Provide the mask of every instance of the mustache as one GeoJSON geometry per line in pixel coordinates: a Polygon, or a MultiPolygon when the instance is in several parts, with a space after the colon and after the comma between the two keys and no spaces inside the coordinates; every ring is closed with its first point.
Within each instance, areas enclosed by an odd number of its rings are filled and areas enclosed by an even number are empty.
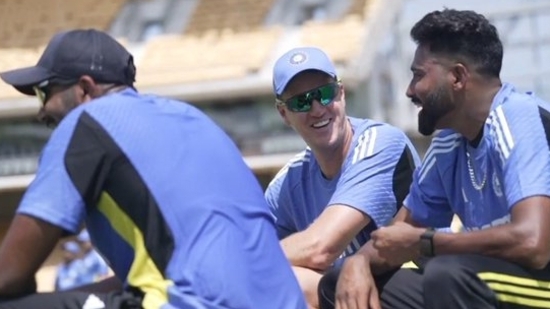
{"type": "Polygon", "coordinates": [[[411,97],[411,99],[412,103],[417,104],[421,104],[421,100],[417,97],[411,97]]]}

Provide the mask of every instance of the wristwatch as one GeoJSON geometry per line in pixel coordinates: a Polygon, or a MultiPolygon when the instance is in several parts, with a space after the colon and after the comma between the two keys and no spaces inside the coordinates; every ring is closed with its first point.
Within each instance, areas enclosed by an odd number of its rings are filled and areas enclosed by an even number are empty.
{"type": "Polygon", "coordinates": [[[420,237],[420,252],[422,256],[431,257],[435,255],[434,251],[433,238],[435,234],[435,230],[432,228],[428,228],[420,237]]]}

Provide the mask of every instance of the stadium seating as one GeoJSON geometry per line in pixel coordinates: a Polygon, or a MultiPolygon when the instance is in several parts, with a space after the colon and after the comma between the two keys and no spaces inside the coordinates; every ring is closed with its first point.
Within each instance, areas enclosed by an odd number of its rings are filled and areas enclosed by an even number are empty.
{"type": "MultiPolygon", "coordinates": [[[[167,85],[236,78],[241,78],[258,71],[266,64],[284,33],[281,27],[263,28],[263,22],[275,0],[258,1],[254,0],[228,0],[219,2],[207,1],[200,1],[184,33],[182,34],[160,36],[149,41],[143,48],[143,53],[136,59],[138,68],[137,85],[141,87],[167,85]]],[[[61,29],[93,27],[106,30],[126,0],[87,0],[75,1],[49,0],[49,6],[41,6],[41,0],[0,0],[0,39],[0,71],[35,64],[51,34],[61,29]]],[[[322,47],[337,63],[345,63],[357,56],[360,49],[364,31],[364,19],[368,14],[368,6],[378,0],[353,0],[345,17],[337,21],[319,22],[307,22],[303,25],[300,44],[322,47]]],[[[20,96],[17,92],[7,85],[0,83],[0,100],[20,96]]]]}
{"type": "Polygon", "coordinates": [[[138,64],[137,85],[142,86],[165,85],[212,80],[243,77],[251,73],[257,72],[265,63],[282,32],[282,28],[274,27],[267,29],[261,29],[245,32],[235,32],[227,29],[220,32],[213,30],[206,32],[201,36],[187,36],[183,35],[165,36],[153,39],[147,44],[138,64]]]}
{"type": "Polygon", "coordinates": [[[52,34],[63,29],[82,28],[108,29],[114,18],[127,0],[80,0],[76,1],[54,0],[1,0],[0,5],[0,47],[35,47],[46,44],[52,34]]]}
{"type": "Polygon", "coordinates": [[[309,46],[316,46],[322,49],[332,58],[335,63],[344,63],[356,56],[362,45],[363,22],[358,15],[351,15],[342,21],[330,22],[308,22],[303,25],[302,32],[302,44],[309,46]]]}
{"type": "MultiPolygon", "coordinates": [[[[263,22],[275,0],[258,1],[254,0],[227,0],[222,2],[212,1],[199,1],[195,11],[183,34],[160,36],[149,41],[143,48],[143,52],[137,60],[138,69],[137,86],[171,85],[184,83],[245,77],[260,70],[266,63],[284,32],[280,27],[264,28],[263,22]]],[[[75,1],[49,0],[49,6],[40,5],[42,0],[0,0],[0,71],[35,64],[44,45],[53,33],[61,29],[93,27],[106,30],[126,0],[87,0],[75,1]]],[[[378,0],[354,0],[344,19],[327,22],[306,22],[302,29],[302,45],[312,45],[322,47],[337,62],[346,62],[356,56],[361,45],[363,29],[363,19],[370,3],[378,0]]],[[[10,98],[18,96],[17,92],[2,83],[0,87],[0,99],[10,98]]]]}
{"type": "Polygon", "coordinates": [[[224,0],[222,1],[200,1],[185,31],[186,35],[201,35],[212,30],[221,31],[225,29],[231,29],[236,32],[254,30],[262,26],[264,19],[275,1],[273,0],[224,0]]]}
{"type": "MultiPolygon", "coordinates": [[[[183,35],[162,36],[148,42],[138,64],[137,85],[141,87],[177,84],[244,77],[259,70],[265,64],[284,32],[282,28],[276,27],[266,29],[262,23],[274,0],[265,1],[249,0],[228,0],[217,3],[210,1],[200,1],[183,35]]],[[[374,0],[353,0],[345,17],[339,21],[321,22],[309,22],[303,25],[301,45],[317,46],[325,49],[335,62],[347,62],[358,54],[364,30],[363,19],[368,13],[368,8],[374,0]]]]}

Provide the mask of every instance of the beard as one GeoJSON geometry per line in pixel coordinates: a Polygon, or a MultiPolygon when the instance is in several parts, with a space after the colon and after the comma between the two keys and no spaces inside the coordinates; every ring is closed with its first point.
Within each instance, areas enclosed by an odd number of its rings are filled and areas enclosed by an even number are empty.
{"type": "Polygon", "coordinates": [[[428,94],[422,104],[422,108],[418,115],[418,131],[425,136],[429,136],[433,134],[437,127],[437,122],[448,113],[453,110],[453,107],[450,96],[443,86],[438,86],[432,93],[428,94]]]}

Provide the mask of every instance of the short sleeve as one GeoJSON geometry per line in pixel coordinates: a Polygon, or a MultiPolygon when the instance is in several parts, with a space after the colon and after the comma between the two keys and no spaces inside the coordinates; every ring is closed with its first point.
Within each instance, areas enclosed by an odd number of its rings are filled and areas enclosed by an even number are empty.
{"type": "Polygon", "coordinates": [[[532,196],[541,195],[550,196],[550,159],[549,138],[546,131],[550,129],[550,112],[539,107],[536,97],[516,94],[509,101],[497,107],[490,115],[491,131],[502,166],[503,176],[503,186],[509,208],[521,200],[532,196]],[[521,99],[513,101],[517,96],[521,99]]]}
{"type": "Polygon", "coordinates": [[[68,174],[64,164],[65,157],[74,129],[74,121],[63,121],[60,125],[54,132],[42,152],[37,172],[35,178],[27,189],[17,210],[17,214],[25,214],[40,219],[57,226],[70,233],[76,233],[83,218],[85,209],[82,197],[76,189],[68,174]]]}
{"type": "Polygon", "coordinates": [[[271,213],[275,221],[277,232],[279,239],[282,239],[296,232],[297,230],[294,224],[289,210],[291,206],[290,203],[289,191],[285,188],[288,166],[285,166],[276,176],[271,182],[265,192],[265,198],[271,213]]]}
{"type": "Polygon", "coordinates": [[[352,151],[351,161],[342,172],[335,191],[328,205],[346,205],[354,208],[369,216],[378,227],[386,225],[394,215],[402,199],[397,197],[399,191],[403,197],[408,192],[416,162],[418,157],[408,144],[406,135],[396,128],[386,125],[368,127],[359,137],[352,151]]]}

